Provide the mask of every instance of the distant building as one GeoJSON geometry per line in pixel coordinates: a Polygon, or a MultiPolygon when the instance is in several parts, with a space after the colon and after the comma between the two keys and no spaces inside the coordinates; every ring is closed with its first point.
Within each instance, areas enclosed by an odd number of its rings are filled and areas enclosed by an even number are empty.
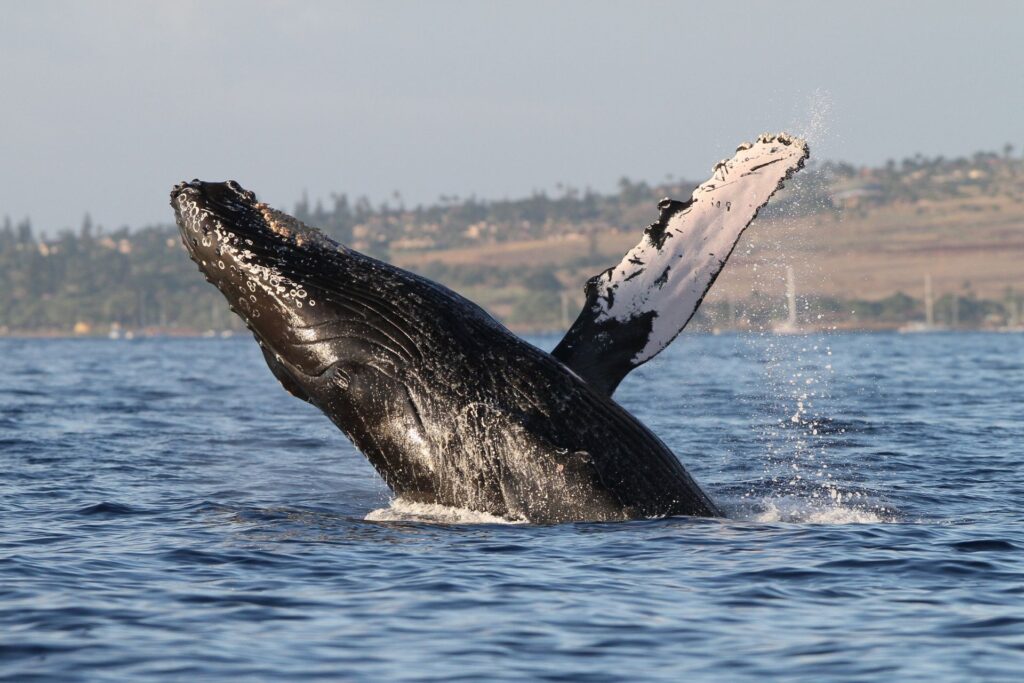
{"type": "Polygon", "coordinates": [[[865,184],[840,190],[832,194],[831,198],[833,205],[842,208],[855,208],[869,203],[873,203],[879,199],[884,195],[881,185],[875,184],[865,184]]]}

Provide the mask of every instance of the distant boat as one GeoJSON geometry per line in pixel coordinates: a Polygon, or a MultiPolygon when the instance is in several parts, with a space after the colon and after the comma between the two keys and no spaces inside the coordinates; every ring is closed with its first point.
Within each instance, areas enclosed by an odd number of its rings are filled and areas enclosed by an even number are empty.
{"type": "Polygon", "coordinates": [[[898,332],[902,334],[913,333],[928,333],[941,331],[945,331],[947,328],[943,326],[937,326],[934,321],[934,303],[932,289],[932,283],[930,274],[926,274],[924,277],[926,321],[922,322],[918,321],[908,323],[898,328],[898,332]]]}
{"type": "Polygon", "coordinates": [[[805,334],[806,330],[802,329],[797,323],[796,294],[794,270],[791,266],[787,266],[787,286],[788,318],[784,321],[775,323],[772,327],[772,332],[777,335],[790,335],[805,334]]]}
{"type": "Polygon", "coordinates": [[[996,328],[995,331],[1003,333],[1024,333],[1024,322],[1017,306],[1024,308],[1024,305],[1011,300],[1010,307],[1009,318],[1006,325],[996,328]]]}

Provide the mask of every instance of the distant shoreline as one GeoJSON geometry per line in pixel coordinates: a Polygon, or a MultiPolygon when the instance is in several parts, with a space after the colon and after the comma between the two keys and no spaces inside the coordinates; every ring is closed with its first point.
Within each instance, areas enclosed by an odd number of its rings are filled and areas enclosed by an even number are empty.
{"type": "MultiPolygon", "coordinates": [[[[1024,320],[1024,160],[1008,154],[982,153],[958,159],[911,159],[874,168],[835,163],[813,165],[784,188],[757,220],[690,324],[690,329],[753,331],[783,330],[934,331],[939,327],[967,330],[1019,328],[1024,320]]],[[[680,181],[653,186],[622,180],[617,193],[600,194],[574,190],[501,201],[453,200],[427,207],[374,206],[338,195],[332,208],[300,201],[293,214],[340,242],[437,282],[472,300],[514,331],[533,334],[567,330],[585,303],[581,285],[632,248],[663,196],[687,197],[693,185],[680,181]]],[[[107,231],[86,218],[80,228],[41,238],[28,221],[0,220],[0,336],[23,338],[125,336],[195,337],[245,329],[216,290],[202,282],[185,253],[177,227],[169,225],[107,231]]]]}
{"type": "MultiPolygon", "coordinates": [[[[880,324],[871,326],[806,326],[794,331],[776,332],[770,326],[763,328],[752,327],[714,328],[701,327],[690,330],[686,333],[706,336],[733,335],[800,336],[827,334],[859,334],[922,333],[926,334],[959,333],[1024,333],[1024,328],[970,327],[923,329],[906,329],[908,325],[880,324]]],[[[233,330],[206,331],[171,329],[167,330],[125,330],[115,336],[99,333],[80,334],[65,330],[14,330],[0,331],[0,339],[64,339],[130,341],[144,339],[218,339],[247,338],[245,331],[233,330]]],[[[565,329],[542,328],[518,326],[507,326],[510,331],[520,335],[564,335],[565,329]]]]}

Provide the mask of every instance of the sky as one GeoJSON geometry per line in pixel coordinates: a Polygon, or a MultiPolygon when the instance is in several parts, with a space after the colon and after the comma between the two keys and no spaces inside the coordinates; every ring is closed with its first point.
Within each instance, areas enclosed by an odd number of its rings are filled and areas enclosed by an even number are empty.
{"type": "Polygon", "coordinates": [[[288,209],[305,193],[314,200],[340,192],[391,201],[397,191],[406,205],[435,203],[440,196],[516,198],[566,185],[611,191],[622,176],[655,183],[670,177],[703,180],[714,163],[760,132],[786,129],[809,136],[813,156],[872,165],[917,154],[951,156],[1024,145],[1024,2],[901,1],[813,2],[388,2],[168,1],[0,2],[0,217],[25,218],[47,232],[80,225],[85,213],[107,228],[171,222],[168,189],[180,179],[235,179],[269,203],[288,209]]]}

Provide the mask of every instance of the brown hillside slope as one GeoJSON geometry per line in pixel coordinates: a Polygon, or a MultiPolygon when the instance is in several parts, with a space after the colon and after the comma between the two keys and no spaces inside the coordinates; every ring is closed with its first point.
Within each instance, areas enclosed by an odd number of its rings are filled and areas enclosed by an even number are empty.
{"type": "MultiPolygon", "coordinates": [[[[742,240],[714,290],[713,299],[745,298],[754,290],[772,294],[783,291],[786,265],[793,266],[798,288],[802,294],[878,300],[899,291],[921,297],[924,274],[931,274],[936,294],[972,292],[980,297],[999,298],[1008,287],[1024,291],[1024,203],[1003,197],[992,199],[925,200],[882,207],[865,212],[822,213],[800,218],[765,218],[756,220],[742,240]]],[[[572,262],[593,251],[610,267],[637,241],[644,225],[638,225],[634,231],[606,231],[593,241],[578,235],[431,252],[395,253],[391,257],[399,264],[416,270],[435,260],[450,265],[483,265],[501,269],[545,265],[553,266],[567,286],[575,288],[600,269],[573,267],[572,262]]],[[[650,219],[657,217],[652,205],[650,219]]]]}

